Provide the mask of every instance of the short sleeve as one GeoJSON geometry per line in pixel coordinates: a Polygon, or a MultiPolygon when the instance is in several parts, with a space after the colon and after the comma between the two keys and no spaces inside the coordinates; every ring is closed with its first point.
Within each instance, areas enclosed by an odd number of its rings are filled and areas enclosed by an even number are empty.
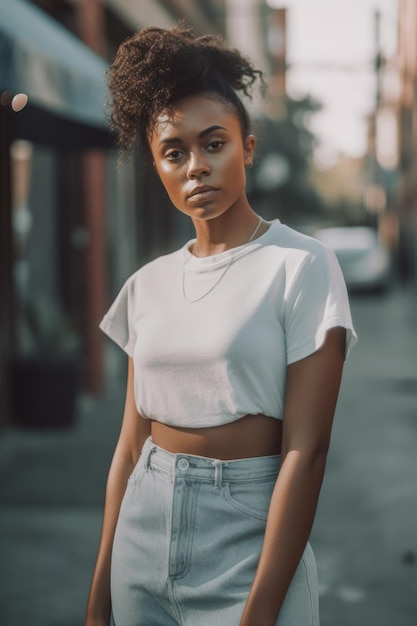
{"type": "Polygon", "coordinates": [[[315,251],[307,253],[306,257],[301,265],[287,294],[285,306],[285,325],[287,352],[287,363],[290,364],[306,357],[318,350],[324,343],[327,331],[332,328],[340,326],[346,329],[346,342],[345,359],[358,338],[353,327],[346,285],[340,267],[334,253],[319,243],[315,251]]]}
{"type": "Polygon", "coordinates": [[[133,275],[124,284],[113,303],[99,324],[99,328],[132,358],[134,348],[136,341],[136,334],[134,328],[134,312],[133,308],[134,304],[134,288],[133,275]]]}

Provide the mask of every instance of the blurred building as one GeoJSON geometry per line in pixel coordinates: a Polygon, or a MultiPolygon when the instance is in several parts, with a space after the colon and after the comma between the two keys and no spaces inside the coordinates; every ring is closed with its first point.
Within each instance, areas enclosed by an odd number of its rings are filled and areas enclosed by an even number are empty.
{"type": "Polygon", "coordinates": [[[417,4],[412,0],[400,0],[399,7],[399,40],[397,66],[400,85],[398,103],[399,139],[399,169],[400,173],[399,188],[398,209],[400,220],[400,269],[404,279],[416,282],[417,278],[417,4]]]}
{"type": "Polygon", "coordinates": [[[225,29],[228,42],[242,51],[258,67],[264,72],[268,88],[268,98],[267,103],[260,99],[255,99],[253,108],[255,113],[259,115],[268,112],[272,117],[281,116],[286,93],[286,51],[287,47],[286,20],[287,12],[285,8],[279,9],[271,8],[267,0],[225,0],[225,29]]]}
{"type": "Polygon", "coordinates": [[[368,125],[367,152],[362,160],[362,172],[358,170],[360,177],[351,181],[362,195],[362,201],[356,205],[357,211],[351,211],[351,217],[362,223],[374,226],[378,230],[379,238],[391,251],[395,269],[404,274],[404,259],[409,256],[409,244],[404,239],[404,213],[399,196],[404,164],[401,156],[402,144],[404,140],[408,141],[401,129],[403,115],[401,101],[402,82],[401,57],[405,39],[401,24],[404,18],[399,7],[393,5],[382,10],[374,7],[374,54],[372,63],[375,81],[374,105],[367,117],[368,125]],[[396,32],[395,43],[393,38],[390,46],[387,46],[387,34],[396,32]]]}
{"type": "MultiPolygon", "coordinates": [[[[77,280],[81,275],[91,274],[93,249],[96,257],[101,238],[86,246],[89,235],[86,226],[91,213],[85,201],[92,180],[82,176],[81,160],[87,152],[109,150],[111,145],[103,108],[105,87],[102,79],[107,63],[54,20],[30,3],[20,0],[0,2],[0,162],[1,182],[0,205],[1,226],[0,237],[1,262],[0,287],[2,305],[0,321],[0,390],[1,422],[7,422],[10,412],[10,390],[15,390],[14,396],[21,398],[40,387],[33,374],[41,371],[40,366],[31,372],[27,385],[15,374],[18,361],[38,359],[37,363],[46,363],[53,354],[68,361],[82,341],[96,360],[100,353],[89,339],[89,309],[82,311],[81,306],[85,299],[85,286],[77,280]],[[17,113],[11,108],[13,96],[21,91],[29,96],[29,104],[17,113]]],[[[95,209],[99,202],[101,186],[96,183],[95,209]]],[[[95,293],[103,292],[100,285],[95,293]]]]}

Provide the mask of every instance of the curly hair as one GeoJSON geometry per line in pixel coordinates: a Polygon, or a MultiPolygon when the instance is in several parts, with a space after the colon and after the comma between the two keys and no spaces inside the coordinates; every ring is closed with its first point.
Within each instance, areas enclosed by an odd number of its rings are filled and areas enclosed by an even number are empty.
{"type": "Polygon", "coordinates": [[[108,82],[111,98],[111,127],[116,133],[118,144],[122,151],[127,151],[137,144],[145,154],[149,154],[148,140],[158,115],[183,97],[205,93],[212,94],[233,107],[240,121],[243,137],[249,133],[250,122],[246,109],[236,91],[250,97],[254,82],[259,78],[263,90],[264,84],[262,72],[258,70],[236,49],[228,47],[220,35],[208,35],[198,36],[183,21],[171,29],[152,27],[144,28],[122,43],[109,70],[108,82]]]}

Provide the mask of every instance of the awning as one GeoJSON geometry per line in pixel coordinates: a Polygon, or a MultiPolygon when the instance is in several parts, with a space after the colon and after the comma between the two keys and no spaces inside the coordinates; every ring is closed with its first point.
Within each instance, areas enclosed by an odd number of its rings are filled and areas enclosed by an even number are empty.
{"type": "Polygon", "coordinates": [[[40,9],[24,0],[0,0],[0,90],[7,90],[13,93],[23,92],[28,94],[30,103],[55,115],[84,125],[93,126],[101,129],[106,126],[105,106],[106,98],[106,87],[105,72],[108,66],[106,62],[56,21],[40,9]]]}

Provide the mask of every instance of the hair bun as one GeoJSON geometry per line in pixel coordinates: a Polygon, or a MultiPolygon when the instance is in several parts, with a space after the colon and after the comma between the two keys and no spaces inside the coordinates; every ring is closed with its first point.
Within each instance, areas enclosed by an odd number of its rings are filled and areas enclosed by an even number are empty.
{"type": "Polygon", "coordinates": [[[214,91],[224,98],[243,108],[243,104],[238,105],[234,100],[240,101],[233,92],[239,91],[250,98],[252,85],[258,77],[262,80],[262,72],[254,68],[251,62],[242,56],[238,50],[228,47],[220,35],[207,35],[199,36],[183,21],[171,29],[149,27],[141,30],[121,44],[109,71],[109,87],[112,98],[111,124],[118,137],[118,144],[123,150],[127,150],[137,143],[147,152],[147,137],[156,116],[165,108],[182,97],[199,93],[214,91]]]}

